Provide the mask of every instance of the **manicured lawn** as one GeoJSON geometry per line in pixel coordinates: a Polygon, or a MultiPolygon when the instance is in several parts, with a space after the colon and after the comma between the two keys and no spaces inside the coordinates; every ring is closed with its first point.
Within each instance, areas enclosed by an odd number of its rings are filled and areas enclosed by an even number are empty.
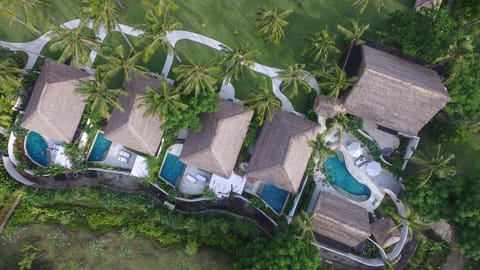
{"type": "Polygon", "coordinates": [[[255,72],[254,75],[245,72],[245,76],[239,80],[231,82],[235,89],[235,96],[237,99],[244,100],[251,98],[251,94],[256,91],[260,91],[264,84],[264,80],[268,81],[267,82],[267,87],[271,90],[271,79],[265,75],[255,72]]]}

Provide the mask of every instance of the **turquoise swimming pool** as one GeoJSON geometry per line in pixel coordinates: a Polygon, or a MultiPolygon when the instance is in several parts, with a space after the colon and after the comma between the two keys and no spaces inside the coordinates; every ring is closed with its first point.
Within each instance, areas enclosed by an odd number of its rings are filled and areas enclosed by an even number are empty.
{"type": "Polygon", "coordinates": [[[285,190],[276,187],[276,186],[266,183],[268,184],[265,184],[260,194],[260,198],[265,201],[268,205],[278,213],[281,213],[289,194],[289,192],[285,190]]]}
{"type": "Polygon", "coordinates": [[[353,198],[365,200],[369,198],[371,193],[370,189],[366,186],[357,181],[348,171],[344,163],[336,157],[330,157],[326,160],[324,164],[325,174],[331,178],[330,184],[339,188],[344,192],[351,194],[353,198]]]}
{"type": "Polygon", "coordinates": [[[180,161],[178,156],[170,154],[167,154],[160,172],[160,177],[167,181],[171,184],[175,186],[175,185],[177,181],[183,174],[184,168],[185,170],[186,165],[180,161]]]}
{"type": "Polygon", "coordinates": [[[25,149],[29,157],[38,165],[45,167],[48,167],[50,159],[50,157],[48,149],[48,145],[44,138],[40,134],[36,132],[30,131],[26,138],[25,145],[25,149]]]}
{"type": "Polygon", "coordinates": [[[104,138],[104,133],[100,132],[99,131],[96,138],[89,155],[87,159],[87,161],[101,161],[105,159],[107,153],[111,146],[112,142],[104,138]]]}

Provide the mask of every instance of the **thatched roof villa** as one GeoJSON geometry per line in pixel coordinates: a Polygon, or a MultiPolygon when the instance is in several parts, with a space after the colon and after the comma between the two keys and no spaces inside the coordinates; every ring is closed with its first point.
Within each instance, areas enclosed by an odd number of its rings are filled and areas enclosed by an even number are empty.
{"type": "Polygon", "coordinates": [[[45,136],[59,141],[70,142],[72,141],[81,119],[86,104],[83,97],[74,91],[79,81],[94,79],[94,77],[87,73],[47,58],[44,63],[43,67],[34,87],[21,124],[24,128],[35,131],[45,136]]]}
{"type": "Polygon", "coordinates": [[[116,108],[112,112],[105,131],[105,136],[107,139],[139,152],[151,155],[155,155],[159,147],[163,133],[160,127],[162,123],[159,117],[144,117],[145,107],[139,105],[141,101],[140,99],[145,92],[147,86],[154,87],[159,87],[160,83],[157,79],[144,77],[132,72],[130,80],[124,82],[123,87],[129,94],[118,99],[124,110],[123,112],[116,108]]]}
{"type": "Polygon", "coordinates": [[[356,72],[358,81],[346,95],[343,103],[347,112],[354,115],[375,123],[380,126],[410,135],[415,135],[451,100],[439,76],[435,71],[382,50],[363,45],[360,47],[361,61],[356,72]]]}
{"type": "Polygon", "coordinates": [[[372,234],[375,240],[378,244],[384,248],[386,248],[400,241],[401,237],[399,230],[395,228],[396,224],[390,216],[386,218],[382,218],[378,220],[371,224],[371,228],[372,234]]]}
{"type": "Polygon", "coordinates": [[[314,140],[316,136],[321,130],[321,126],[314,122],[302,117],[286,112],[278,112],[277,110],[271,122],[267,121],[263,126],[252,157],[246,170],[247,176],[270,183],[289,192],[296,193],[299,187],[309,159],[313,149],[308,145],[308,141],[314,140]]]}
{"type": "Polygon", "coordinates": [[[187,164],[215,174],[225,178],[229,178],[232,172],[236,162],[254,112],[241,105],[222,99],[218,111],[214,113],[204,113],[199,116],[202,126],[201,132],[196,132],[190,131],[184,143],[182,152],[180,156],[181,161],[187,164]]]}
{"type": "Polygon", "coordinates": [[[327,238],[345,245],[349,247],[353,247],[366,240],[371,234],[368,213],[366,209],[350,202],[346,200],[324,192],[320,192],[319,196],[313,211],[313,219],[312,221],[314,233],[315,232],[327,238]]]}

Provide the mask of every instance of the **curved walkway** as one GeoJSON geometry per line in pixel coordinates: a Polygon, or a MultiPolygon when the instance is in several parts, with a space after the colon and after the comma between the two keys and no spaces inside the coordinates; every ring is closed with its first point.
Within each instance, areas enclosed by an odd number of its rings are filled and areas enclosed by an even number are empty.
{"type": "MultiPolygon", "coordinates": [[[[14,51],[22,51],[26,52],[28,56],[28,60],[24,69],[32,69],[34,66],[41,52],[46,45],[54,36],[52,31],[48,31],[37,39],[29,42],[19,43],[15,43],[0,41],[0,46],[8,48],[14,51]]],[[[254,63],[253,66],[249,66],[250,70],[266,75],[272,80],[272,90],[276,97],[281,101],[283,110],[296,113],[291,101],[281,92],[280,87],[282,80],[279,74],[282,70],[257,63],[254,63]]],[[[219,51],[226,47],[230,49],[227,45],[206,36],[188,31],[177,30],[168,32],[166,36],[173,48],[179,40],[189,40],[212,48],[219,51]]],[[[134,28],[123,24],[117,24],[115,31],[122,32],[131,36],[137,37],[143,34],[143,31],[134,28]]],[[[173,52],[168,53],[161,73],[167,77],[171,69],[175,55],[173,52]]],[[[227,84],[226,87],[222,87],[220,96],[234,99],[234,88],[231,84],[227,84]],[[224,94],[222,91],[227,91],[224,94]]],[[[316,80],[312,75],[303,80],[318,94],[320,94],[320,89],[316,80]]],[[[81,19],[74,19],[64,23],[60,26],[65,29],[73,29],[79,27],[81,19]]],[[[103,24],[95,34],[101,44],[106,39],[107,32],[103,24]]],[[[89,56],[90,62],[93,63],[98,53],[92,50],[89,56]]],[[[93,29],[93,24],[90,20],[86,25],[86,27],[93,29]]]]}

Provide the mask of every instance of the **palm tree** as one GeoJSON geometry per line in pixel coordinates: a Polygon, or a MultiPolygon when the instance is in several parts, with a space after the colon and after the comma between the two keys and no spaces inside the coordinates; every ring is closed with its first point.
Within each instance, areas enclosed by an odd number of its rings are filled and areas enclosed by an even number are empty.
{"type": "Polygon", "coordinates": [[[301,239],[305,239],[309,240],[314,239],[313,230],[313,219],[315,215],[315,214],[310,215],[304,211],[302,209],[299,216],[298,215],[295,221],[296,221],[302,230],[300,237],[301,239]]]}
{"type": "MultiPolygon", "coordinates": [[[[360,13],[363,13],[369,3],[369,0],[354,0],[353,5],[354,9],[359,9],[360,13]]],[[[380,11],[385,5],[385,0],[374,0],[374,4],[377,9],[377,12],[381,12],[380,11]]]]}
{"type": "Polygon", "coordinates": [[[82,25],[74,29],[66,29],[58,26],[54,33],[54,37],[51,46],[51,51],[62,51],[61,55],[58,60],[60,62],[64,62],[71,60],[72,65],[77,68],[84,65],[90,66],[92,64],[89,57],[91,50],[98,50],[98,41],[95,35],[82,25]]]}
{"type": "Polygon", "coordinates": [[[41,11],[45,10],[48,5],[47,1],[43,0],[2,0],[0,4],[0,14],[7,18],[11,21],[15,21],[25,26],[29,29],[34,31],[37,34],[41,34],[41,31],[37,29],[34,25],[35,20],[42,20],[43,18],[41,11]],[[19,19],[23,16],[24,20],[19,19]]]}
{"type": "Polygon", "coordinates": [[[457,77],[461,71],[463,66],[467,63],[471,63],[477,59],[480,55],[473,44],[473,40],[468,36],[467,36],[461,40],[457,40],[451,45],[449,47],[448,51],[442,56],[437,58],[433,61],[434,65],[439,65],[449,63],[451,63],[449,70],[450,75],[446,81],[447,83],[451,81],[457,77]]]}
{"type": "Polygon", "coordinates": [[[310,85],[306,81],[307,77],[312,76],[304,69],[306,65],[302,64],[295,64],[287,66],[287,68],[279,72],[278,75],[282,78],[281,89],[282,92],[286,90],[287,88],[291,87],[292,91],[292,96],[297,96],[299,88],[305,89],[307,93],[311,92],[310,85]]]}
{"type": "MultiPolygon", "coordinates": [[[[114,0],[82,0],[82,5],[80,9],[82,16],[85,20],[93,20],[94,30],[98,31],[101,25],[104,25],[108,34],[110,34],[114,32],[118,24],[116,18],[120,17],[124,13],[117,7],[118,3],[114,0]]],[[[120,32],[129,46],[132,51],[136,52],[132,44],[120,27],[119,28],[120,32]]]]}
{"type": "Polygon", "coordinates": [[[121,96],[125,96],[129,94],[121,89],[109,89],[104,82],[100,82],[99,80],[84,80],[79,82],[79,86],[75,90],[75,91],[85,97],[85,101],[92,104],[91,107],[91,113],[98,113],[102,117],[106,119],[110,118],[110,112],[112,108],[116,108],[122,111],[124,110],[118,99],[121,96]]]}
{"type": "Polygon", "coordinates": [[[260,91],[256,91],[252,92],[250,99],[245,100],[245,104],[256,112],[256,117],[259,122],[259,125],[262,125],[265,119],[269,119],[267,120],[272,122],[275,111],[281,109],[281,103],[278,99],[273,93],[272,89],[270,88],[266,79],[264,79],[263,83],[263,87],[261,87],[260,91]]]}
{"type": "Polygon", "coordinates": [[[237,80],[244,76],[245,72],[249,72],[251,75],[255,76],[254,72],[248,67],[252,67],[255,63],[252,59],[256,52],[248,49],[249,44],[241,44],[236,50],[232,50],[225,46],[221,44],[222,50],[221,48],[222,53],[220,61],[220,65],[224,68],[225,72],[225,80],[228,84],[232,79],[237,80]]]}
{"type": "Polygon", "coordinates": [[[272,42],[275,44],[279,44],[280,41],[285,34],[283,28],[289,24],[286,20],[287,16],[293,11],[291,10],[281,10],[275,7],[269,10],[262,9],[261,7],[257,13],[258,16],[257,21],[257,27],[258,29],[257,34],[263,36],[265,42],[272,42]]]}
{"type": "Polygon", "coordinates": [[[122,45],[120,45],[115,48],[106,47],[102,48],[100,55],[106,60],[106,63],[99,66],[98,65],[97,72],[101,73],[100,77],[104,80],[109,81],[113,77],[121,73],[124,80],[130,80],[130,72],[135,72],[141,74],[146,71],[146,68],[138,65],[137,64],[142,56],[142,52],[137,53],[133,53],[133,50],[127,53],[122,45]]]}
{"type": "Polygon", "coordinates": [[[160,48],[163,48],[169,52],[173,52],[173,48],[167,37],[167,32],[177,29],[181,28],[182,24],[174,17],[170,16],[167,11],[159,14],[153,9],[148,11],[145,17],[145,22],[138,27],[144,31],[141,42],[145,44],[144,55],[144,62],[148,62],[153,54],[160,48]]]}
{"type": "Polygon", "coordinates": [[[333,68],[328,71],[324,72],[318,72],[317,75],[319,76],[320,80],[319,86],[327,90],[325,92],[335,100],[337,100],[342,90],[346,89],[355,83],[357,77],[348,77],[346,73],[336,64],[334,64],[333,68]]]}
{"type": "Polygon", "coordinates": [[[417,172],[423,180],[420,184],[420,186],[424,186],[430,179],[434,175],[439,178],[444,179],[448,178],[456,174],[456,167],[448,164],[455,158],[455,155],[451,153],[446,156],[443,155],[441,149],[441,144],[438,144],[432,157],[420,151],[417,150],[415,154],[410,159],[413,163],[421,167],[417,172]]]}
{"type": "Polygon", "coordinates": [[[334,57],[341,52],[336,46],[335,43],[336,35],[330,35],[326,27],[321,32],[317,32],[310,38],[306,39],[311,45],[303,51],[301,56],[307,56],[311,57],[316,61],[325,64],[328,59],[333,56],[334,57]]]}
{"type": "Polygon", "coordinates": [[[6,58],[0,61],[0,85],[2,85],[1,90],[2,88],[2,94],[12,99],[16,97],[18,93],[9,92],[14,91],[21,86],[21,80],[20,76],[23,72],[23,70],[17,67],[17,63],[10,58],[6,58]]]}
{"type": "Polygon", "coordinates": [[[184,64],[174,67],[173,71],[177,74],[177,79],[180,83],[178,84],[178,88],[181,89],[182,93],[187,94],[194,93],[196,98],[200,95],[205,92],[216,92],[217,89],[215,85],[218,80],[216,76],[218,73],[218,68],[210,65],[210,63],[207,63],[203,65],[191,64],[184,64]]]}
{"type": "Polygon", "coordinates": [[[145,107],[146,109],[144,115],[147,117],[157,116],[166,121],[173,119],[178,119],[174,116],[180,116],[183,110],[187,109],[189,105],[187,105],[182,102],[181,95],[177,89],[168,84],[167,80],[162,80],[161,83],[160,89],[157,89],[147,86],[145,94],[140,98],[141,102],[139,107],[145,107]]]}
{"type": "Polygon", "coordinates": [[[155,14],[161,15],[162,14],[166,13],[170,10],[177,11],[179,8],[178,4],[173,0],[143,0],[142,2],[146,7],[149,10],[153,10],[155,14]]]}
{"type": "Polygon", "coordinates": [[[365,25],[359,25],[358,21],[350,19],[348,20],[350,29],[348,29],[340,25],[337,25],[337,30],[342,33],[345,37],[345,40],[349,43],[348,47],[348,51],[342,68],[344,70],[347,62],[351,53],[351,51],[354,45],[360,45],[364,43],[364,41],[360,39],[363,35],[365,31],[369,28],[369,24],[365,25]]]}
{"type": "Polygon", "coordinates": [[[325,139],[323,134],[317,134],[316,140],[308,141],[308,145],[313,149],[312,153],[312,157],[314,158],[316,164],[323,164],[326,159],[330,156],[334,155],[334,151],[330,149],[329,145],[325,142],[325,139]]]}

